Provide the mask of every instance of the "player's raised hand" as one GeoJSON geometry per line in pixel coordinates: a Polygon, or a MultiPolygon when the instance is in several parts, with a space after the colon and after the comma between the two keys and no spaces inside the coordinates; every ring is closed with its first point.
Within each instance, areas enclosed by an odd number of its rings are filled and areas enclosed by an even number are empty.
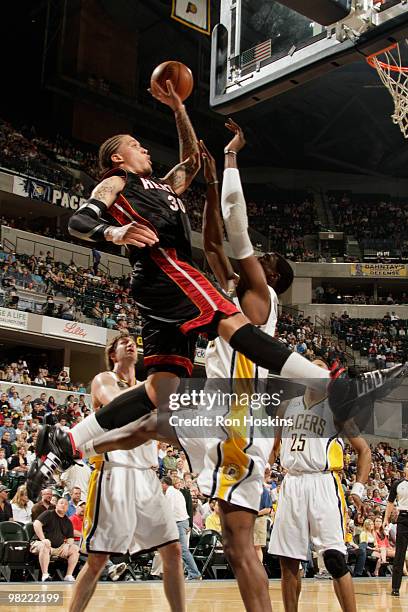
{"type": "Polygon", "coordinates": [[[117,245],[131,245],[139,248],[143,248],[147,246],[153,246],[159,242],[157,235],[150,229],[142,224],[135,222],[133,222],[121,227],[116,227],[112,226],[107,229],[105,233],[106,239],[117,245]]]}
{"type": "Polygon", "coordinates": [[[214,183],[217,179],[217,173],[215,161],[213,157],[202,140],[199,141],[199,146],[203,162],[203,166],[204,176],[207,183],[214,183]]]}
{"type": "Polygon", "coordinates": [[[225,122],[225,127],[229,130],[234,133],[234,136],[230,142],[226,145],[226,149],[233,151],[237,153],[244,147],[246,143],[243,131],[239,125],[234,121],[230,117],[226,123],[225,122]]]}
{"type": "Polygon", "coordinates": [[[182,101],[176,92],[170,80],[167,80],[166,83],[167,87],[167,91],[162,88],[157,82],[152,82],[151,86],[148,90],[155,99],[168,106],[174,111],[178,110],[178,109],[183,107],[183,103],[182,101]]]}

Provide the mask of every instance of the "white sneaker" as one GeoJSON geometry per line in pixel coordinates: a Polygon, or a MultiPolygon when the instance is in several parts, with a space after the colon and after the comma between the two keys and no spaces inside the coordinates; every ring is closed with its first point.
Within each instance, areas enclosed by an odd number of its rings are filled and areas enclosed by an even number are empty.
{"type": "Polygon", "coordinates": [[[50,581],[51,579],[50,575],[48,573],[44,573],[42,576],[41,580],[42,582],[46,581],[50,581]]]}
{"type": "Polygon", "coordinates": [[[124,562],[111,566],[108,570],[108,574],[109,578],[113,581],[117,581],[120,577],[126,570],[128,565],[124,562]]]}
{"type": "Polygon", "coordinates": [[[75,582],[75,578],[71,575],[67,575],[64,577],[64,581],[71,582],[75,582]]]}

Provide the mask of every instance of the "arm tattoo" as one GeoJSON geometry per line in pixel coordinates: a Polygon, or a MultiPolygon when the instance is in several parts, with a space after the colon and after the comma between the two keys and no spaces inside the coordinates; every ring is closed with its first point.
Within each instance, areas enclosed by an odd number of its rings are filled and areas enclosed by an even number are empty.
{"type": "Polygon", "coordinates": [[[180,161],[182,162],[192,155],[199,153],[196,134],[186,111],[183,107],[175,113],[176,124],[179,138],[180,152],[180,161]]]}
{"type": "Polygon", "coordinates": [[[96,186],[92,193],[92,197],[99,200],[103,202],[109,206],[116,197],[119,191],[117,177],[110,177],[106,179],[96,186]]]}
{"type": "Polygon", "coordinates": [[[163,180],[172,187],[173,190],[176,191],[181,188],[185,189],[190,183],[193,178],[198,171],[199,167],[197,164],[196,158],[190,158],[173,168],[163,180]]]}

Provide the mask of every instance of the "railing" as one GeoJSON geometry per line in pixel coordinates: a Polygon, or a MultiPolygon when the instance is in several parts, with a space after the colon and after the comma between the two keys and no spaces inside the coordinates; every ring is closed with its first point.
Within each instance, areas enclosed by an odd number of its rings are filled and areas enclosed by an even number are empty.
{"type": "Polygon", "coordinates": [[[300,316],[304,319],[305,311],[296,306],[292,306],[279,304],[279,314],[288,314],[294,317],[298,317],[300,316]]]}
{"type": "Polygon", "coordinates": [[[315,329],[325,337],[330,339],[334,344],[338,345],[346,357],[347,363],[350,366],[356,366],[356,360],[354,354],[348,347],[345,341],[338,338],[338,337],[332,330],[330,323],[325,319],[315,314],[315,329]]]}
{"type": "MultiPolygon", "coordinates": [[[[3,248],[4,251],[10,253],[15,253],[16,249],[16,244],[12,242],[8,239],[4,237],[2,240],[2,244],[3,248]]],[[[1,227],[0,229],[1,231],[1,227]]]]}

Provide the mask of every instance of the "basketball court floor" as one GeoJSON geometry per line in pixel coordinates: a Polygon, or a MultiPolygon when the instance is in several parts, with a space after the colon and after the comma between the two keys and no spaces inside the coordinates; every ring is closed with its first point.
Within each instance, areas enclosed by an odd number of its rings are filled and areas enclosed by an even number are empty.
{"type": "MultiPolygon", "coordinates": [[[[111,583],[100,583],[88,607],[88,611],[128,612],[132,611],[155,612],[164,612],[168,609],[161,582],[147,582],[132,583],[125,582],[111,583]]],[[[36,583],[4,583],[0,585],[0,610],[28,612],[51,610],[68,610],[73,586],[56,582],[43,585],[36,583]],[[56,605],[35,604],[13,606],[10,602],[10,596],[16,593],[22,594],[35,593],[59,593],[60,602],[56,605]]],[[[236,582],[228,579],[228,581],[208,581],[186,585],[187,608],[188,612],[244,612],[236,582]]],[[[355,579],[358,611],[364,612],[373,610],[398,611],[408,610],[408,580],[404,579],[399,600],[390,596],[391,578],[355,579]]],[[[299,608],[301,612],[322,610],[329,612],[340,609],[334,594],[331,580],[320,580],[308,579],[304,581],[299,608]]],[[[281,597],[279,580],[270,580],[269,589],[273,610],[280,612],[284,610],[281,597]]]]}

